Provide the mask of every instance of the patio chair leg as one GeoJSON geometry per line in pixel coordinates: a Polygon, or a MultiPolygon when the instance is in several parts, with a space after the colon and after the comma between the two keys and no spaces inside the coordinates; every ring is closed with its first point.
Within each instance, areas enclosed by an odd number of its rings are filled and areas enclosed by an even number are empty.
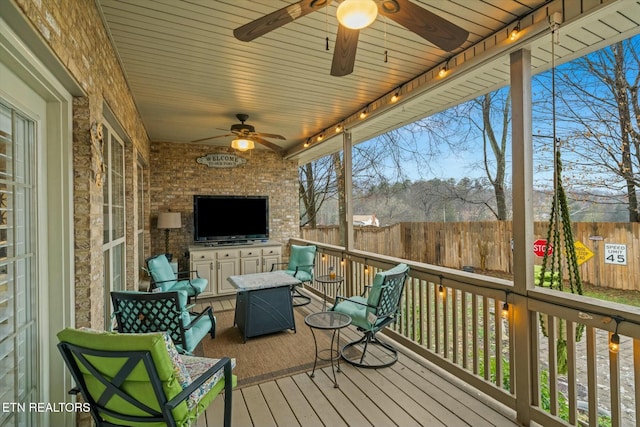
{"type": "Polygon", "coordinates": [[[364,333],[364,335],[359,339],[346,344],[342,347],[341,356],[346,362],[358,367],[376,369],[391,366],[398,360],[397,350],[391,346],[377,339],[376,334],[364,333]],[[376,347],[387,361],[382,361],[379,363],[371,362],[377,357],[369,355],[368,362],[364,361],[367,355],[367,351],[370,350],[370,346],[376,347]],[[364,341],[364,347],[361,354],[355,356],[355,358],[349,355],[349,350],[363,343],[364,341]]]}
{"type": "Polygon", "coordinates": [[[295,307],[303,306],[308,304],[311,302],[311,298],[308,296],[301,294],[297,286],[293,286],[291,289],[291,293],[292,297],[293,305],[295,307]],[[301,302],[296,302],[296,300],[301,300],[301,302]]]}

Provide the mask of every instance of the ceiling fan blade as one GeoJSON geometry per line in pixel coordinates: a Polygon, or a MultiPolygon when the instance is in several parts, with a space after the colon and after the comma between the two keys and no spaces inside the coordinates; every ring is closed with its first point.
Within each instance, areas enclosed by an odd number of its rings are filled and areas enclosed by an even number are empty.
{"type": "Polygon", "coordinates": [[[235,37],[239,40],[247,42],[255,39],[269,32],[321,8],[329,5],[332,0],[303,0],[280,9],[248,23],[240,27],[236,28],[233,32],[235,37]]]}
{"type": "Polygon", "coordinates": [[[338,28],[332,63],[331,74],[333,76],[344,76],[353,72],[359,35],[360,30],[356,30],[350,29],[340,24],[338,28]]]}
{"type": "Polygon", "coordinates": [[[267,147],[278,153],[282,152],[282,148],[279,146],[273,143],[259,137],[255,136],[251,138],[254,140],[254,141],[267,147]]]}
{"type": "Polygon", "coordinates": [[[258,137],[269,138],[275,139],[286,140],[286,138],[280,135],[275,134],[263,133],[254,133],[254,135],[258,137]]]}
{"type": "Polygon", "coordinates": [[[208,137],[196,140],[190,141],[193,142],[201,142],[207,140],[214,139],[231,136],[234,136],[234,134],[227,134],[223,135],[220,135],[208,137]]]}
{"type": "Polygon", "coordinates": [[[466,41],[469,34],[466,30],[435,14],[407,0],[388,0],[378,3],[379,13],[384,16],[394,21],[446,51],[451,51],[459,47],[466,41]]]}

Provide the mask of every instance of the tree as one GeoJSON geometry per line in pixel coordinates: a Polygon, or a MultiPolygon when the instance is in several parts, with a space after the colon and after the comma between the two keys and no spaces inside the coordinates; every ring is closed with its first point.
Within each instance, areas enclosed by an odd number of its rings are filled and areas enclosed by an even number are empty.
{"type": "MultiPolygon", "coordinates": [[[[399,131],[391,131],[372,140],[353,147],[353,185],[356,192],[387,181],[390,175],[394,181],[404,180],[407,168],[411,165],[416,169],[425,167],[427,155],[420,149],[419,144],[415,139],[403,137],[399,131]]],[[[342,158],[340,153],[335,153],[304,165],[299,168],[299,191],[301,202],[300,226],[308,225],[312,227],[317,226],[317,214],[325,203],[329,201],[341,200],[339,192],[343,188],[344,178],[342,174],[342,158]]],[[[346,225],[346,218],[343,205],[338,202],[339,216],[343,230],[346,225]]]]}
{"type": "Polygon", "coordinates": [[[556,93],[557,104],[556,126],[560,129],[559,136],[564,143],[562,150],[571,154],[562,156],[566,172],[573,182],[579,183],[579,191],[591,194],[608,193],[610,202],[618,203],[623,202],[627,205],[629,222],[639,222],[638,189],[640,185],[640,178],[637,172],[640,167],[640,102],[638,94],[640,79],[640,62],[637,37],[609,46],[558,68],[559,74],[556,93]]]}
{"type": "Polygon", "coordinates": [[[494,190],[496,210],[492,210],[497,220],[508,220],[508,213],[505,189],[507,140],[509,133],[511,96],[509,89],[502,89],[482,96],[472,101],[480,110],[480,121],[472,110],[468,118],[471,122],[481,133],[483,144],[483,165],[486,175],[494,190]]]}
{"type": "Polygon", "coordinates": [[[336,182],[333,175],[333,168],[329,158],[323,158],[313,162],[307,163],[299,168],[299,189],[300,199],[302,203],[300,219],[301,226],[308,225],[315,228],[317,225],[317,214],[325,201],[336,194],[337,189],[336,182]]]}

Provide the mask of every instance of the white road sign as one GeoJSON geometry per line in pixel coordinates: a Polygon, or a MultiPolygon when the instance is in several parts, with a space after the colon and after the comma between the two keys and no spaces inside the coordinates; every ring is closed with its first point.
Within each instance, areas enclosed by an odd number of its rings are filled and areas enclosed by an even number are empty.
{"type": "Polygon", "coordinates": [[[605,244],[604,247],[605,264],[627,265],[627,246],[623,244],[605,244]]]}

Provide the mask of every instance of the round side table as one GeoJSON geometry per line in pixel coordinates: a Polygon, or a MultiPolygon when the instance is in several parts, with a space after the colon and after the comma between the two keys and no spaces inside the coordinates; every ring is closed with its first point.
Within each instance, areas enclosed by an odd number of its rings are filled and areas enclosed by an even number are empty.
{"type": "Polygon", "coordinates": [[[340,338],[340,330],[350,325],[352,320],[350,316],[342,313],[334,312],[321,312],[309,314],[305,319],[305,324],[310,327],[314,339],[315,351],[315,357],[313,371],[309,375],[312,379],[315,375],[315,371],[320,352],[316,338],[315,329],[324,330],[333,330],[331,344],[329,349],[330,359],[334,382],[334,388],[339,388],[336,376],[336,372],[341,372],[340,367],[340,358],[341,358],[339,346],[340,338]],[[337,362],[337,370],[334,363],[337,362]]]}
{"type": "Polygon", "coordinates": [[[340,276],[336,276],[332,277],[328,275],[323,275],[315,278],[316,282],[322,284],[324,297],[323,302],[323,307],[322,311],[326,311],[327,297],[327,285],[335,285],[335,290],[336,294],[341,287],[344,281],[344,278],[340,276]]]}

